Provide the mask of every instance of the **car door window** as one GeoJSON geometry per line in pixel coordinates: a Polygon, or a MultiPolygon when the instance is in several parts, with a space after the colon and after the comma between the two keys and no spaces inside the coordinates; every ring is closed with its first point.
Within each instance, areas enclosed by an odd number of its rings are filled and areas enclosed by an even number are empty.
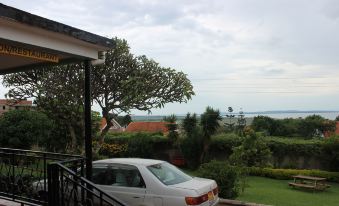
{"type": "Polygon", "coordinates": [[[145,188],[145,184],[143,180],[137,167],[130,165],[116,164],[112,164],[112,167],[117,169],[115,171],[116,183],[112,185],[130,187],[136,187],[145,188]]]}
{"type": "Polygon", "coordinates": [[[100,165],[93,165],[92,176],[92,182],[96,184],[105,185],[111,185],[115,183],[115,181],[113,173],[113,169],[107,165],[103,165],[99,164],[100,165]]]}
{"type": "Polygon", "coordinates": [[[116,186],[127,187],[131,187],[144,188],[146,187],[144,182],[137,167],[131,165],[115,164],[108,164],[106,165],[93,165],[93,171],[92,180],[95,184],[106,185],[116,186]]]}

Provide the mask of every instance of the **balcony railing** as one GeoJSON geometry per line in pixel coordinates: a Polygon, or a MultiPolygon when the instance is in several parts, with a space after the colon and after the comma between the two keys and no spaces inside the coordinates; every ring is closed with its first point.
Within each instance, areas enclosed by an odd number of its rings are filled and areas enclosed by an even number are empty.
{"type": "Polygon", "coordinates": [[[9,200],[29,205],[51,205],[55,206],[64,205],[123,205],[120,201],[101,190],[95,185],[84,177],[85,159],[81,156],[36,151],[5,148],[0,148],[0,198],[9,200]]]}

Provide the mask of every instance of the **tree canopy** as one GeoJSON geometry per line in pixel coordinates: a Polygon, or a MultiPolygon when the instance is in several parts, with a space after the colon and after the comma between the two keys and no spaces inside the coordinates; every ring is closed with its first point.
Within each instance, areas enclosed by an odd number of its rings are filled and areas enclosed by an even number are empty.
{"type": "MultiPolygon", "coordinates": [[[[179,102],[187,102],[194,94],[192,85],[186,74],[182,72],[178,72],[171,68],[161,67],[157,62],[144,56],[136,56],[131,53],[127,41],[118,38],[114,38],[117,47],[107,52],[106,57],[105,64],[93,68],[91,73],[92,85],[92,99],[100,106],[103,117],[106,118],[107,125],[101,132],[101,141],[111,126],[111,121],[116,115],[122,112],[128,113],[133,109],[148,111],[150,112],[152,108],[162,108],[166,103],[179,102]]],[[[77,137],[83,137],[83,104],[84,70],[82,64],[71,64],[65,65],[35,69],[31,71],[5,75],[3,79],[3,85],[9,88],[8,97],[18,99],[34,98],[38,108],[42,108],[52,118],[64,124],[68,131],[75,146],[77,137]]]]}
{"type": "Polygon", "coordinates": [[[153,108],[162,108],[166,103],[179,102],[187,102],[194,94],[192,85],[186,74],[182,72],[178,72],[171,68],[162,67],[155,61],[144,56],[134,56],[131,52],[126,40],[115,38],[116,48],[107,52],[106,57],[105,64],[95,67],[92,72],[92,83],[93,99],[98,103],[102,110],[103,117],[106,118],[108,124],[102,131],[101,140],[112,125],[111,122],[113,116],[108,113],[118,114],[122,112],[129,113],[131,109],[149,111],[153,108]]]}

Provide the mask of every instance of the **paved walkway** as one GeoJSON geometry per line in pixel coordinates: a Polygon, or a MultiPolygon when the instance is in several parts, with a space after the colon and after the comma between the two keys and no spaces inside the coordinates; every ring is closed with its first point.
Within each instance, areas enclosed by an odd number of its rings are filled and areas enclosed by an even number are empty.
{"type": "Polygon", "coordinates": [[[5,200],[1,199],[0,200],[0,206],[19,206],[22,204],[18,203],[17,203],[5,200]]]}
{"type": "Polygon", "coordinates": [[[253,203],[249,203],[236,200],[222,199],[221,198],[218,205],[221,206],[269,206],[267,205],[253,203]]]}
{"type": "MultiPolygon", "coordinates": [[[[264,206],[266,205],[251,203],[247,203],[235,200],[232,200],[220,199],[219,206],[264,206]]],[[[1,199],[0,200],[0,206],[21,206],[21,204],[1,199]]]]}

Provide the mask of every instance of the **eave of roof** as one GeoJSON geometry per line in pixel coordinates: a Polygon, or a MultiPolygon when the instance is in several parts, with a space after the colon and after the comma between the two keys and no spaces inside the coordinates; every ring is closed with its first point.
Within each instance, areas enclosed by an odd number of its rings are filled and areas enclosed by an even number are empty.
{"type": "Polygon", "coordinates": [[[109,48],[115,48],[115,42],[111,39],[81,30],[64,24],[54,21],[32,14],[0,3],[0,18],[5,18],[35,27],[62,34],[67,35],[80,40],[93,44],[109,48]]]}

